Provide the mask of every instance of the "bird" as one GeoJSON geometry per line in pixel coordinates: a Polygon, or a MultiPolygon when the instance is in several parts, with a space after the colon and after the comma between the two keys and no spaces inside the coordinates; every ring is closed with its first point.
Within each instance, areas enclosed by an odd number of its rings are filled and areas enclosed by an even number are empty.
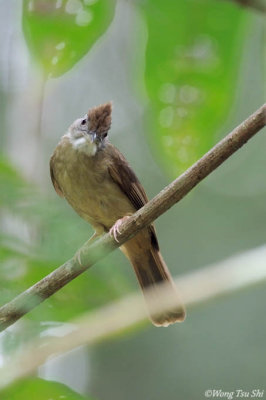
{"type": "MultiPolygon", "coordinates": [[[[61,138],[50,159],[50,175],[55,190],[59,196],[64,197],[81,218],[91,224],[95,231],[90,241],[94,241],[97,237],[109,231],[116,240],[120,224],[149,201],[142,185],[124,156],[109,140],[108,136],[111,125],[112,113],[112,103],[109,102],[92,108],[81,118],[76,119],[61,138]]],[[[141,230],[138,234],[119,247],[132,265],[146,301],[147,309],[151,322],[156,326],[167,326],[176,322],[182,322],[185,318],[185,310],[170,273],[161,255],[154,226],[153,224],[141,230]],[[168,290],[168,294],[176,305],[171,310],[155,314],[149,311],[152,307],[152,297],[146,293],[152,293],[156,296],[161,283],[165,283],[168,290]]]]}

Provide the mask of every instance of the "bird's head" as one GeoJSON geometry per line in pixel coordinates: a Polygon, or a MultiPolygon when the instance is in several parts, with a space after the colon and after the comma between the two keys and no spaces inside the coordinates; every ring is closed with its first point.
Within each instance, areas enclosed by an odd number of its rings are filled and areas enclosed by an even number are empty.
{"type": "Polygon", "coordinates": [[[85,153],[90,156],[94,156],[97,152],[103,149],[106,143],[107,139],[108,132],[110,128],[111,124],[111,118],[112,106],[110,102],[103,105],[98,106],[91,109],[88,112],[85,116],[74,121],[69,128],[67,134],[74,148],[85,153]]]}

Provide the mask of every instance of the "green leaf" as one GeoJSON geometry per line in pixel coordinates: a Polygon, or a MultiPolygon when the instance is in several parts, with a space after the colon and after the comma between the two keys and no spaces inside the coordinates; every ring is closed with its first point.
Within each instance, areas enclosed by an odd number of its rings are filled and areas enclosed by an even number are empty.
{"type": "Polygon", "coordinates": [[[188,0],[184,1],[146,0],[142,6],[142,11],[147,23],[148,37],[146,58],[145,82],[151,105],[151,112],[149,118],[149,131],[157,152],[172,174],[176,175],[186,168],[211,147],[216,140],[217,128],[221,126],[233,102],[240,62],[240,57],[244,43],[247,14],[238,7],[227,2],[221,2],[209,0],[188,0]]]}
{"type": "Polygon", "coordinates": [[[0,205],[10,208],[24,195],[24,193],[30,190],[30,187],[19,173],[4,156],[0,154],[0,205]]]}
{"type": "Polygon", "coordinates": [[[14,384],[7,389],[0,392],[0,396],[1,400],[28,400],[32,399],[45,400],[59,400],[63,399],[68,400],[88,400],[93,398],[84,397],[77,393],[72,390],[65,385],[56,382],[43,380],[38,378],[33,378],[27,379],[14,384]]]}
{"type": "Polygon", "coordinates": [[[61,75],[73,67],[90,49],[95,42],[105,31],[111,23],[114,13],[116,0],[28,0],[23,0],[23,29],[26,41],[33,57],[42,68],[45,75],[55,77],[61,75]]]}

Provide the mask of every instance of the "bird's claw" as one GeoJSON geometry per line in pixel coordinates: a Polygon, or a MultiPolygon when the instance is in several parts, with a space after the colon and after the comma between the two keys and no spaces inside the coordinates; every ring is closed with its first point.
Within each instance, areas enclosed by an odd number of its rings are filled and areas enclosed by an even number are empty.
{"type": "Polygon", "coordinates": [[[119,228],[124,221],[126,219],[130,217],[126,216],[116,221],[114,225],[112,227],[109,232],[110,232],[110,233],[114,238],[117,243],[119,243],[119,241],[117,237],[117,234],[121,234],[120,230],[119,229],[119,228]]]}
{"type": "Polygon", "coordinates": [[[115,241],[119,243],[119,240],[117,238],[117,234],[121,234],[120,229],[119,231],[119,227],[121,224],[121,220],[118,220],[113,226],[110,230],[110,234],[114,237],[115,241]]]}
{"type": "Polygon", "coordinates": [[[76,255],[76,257],[80,266],[83,267],[84,267],[84,266],[81,261],[81,252],[79,249],[76,255]]]}

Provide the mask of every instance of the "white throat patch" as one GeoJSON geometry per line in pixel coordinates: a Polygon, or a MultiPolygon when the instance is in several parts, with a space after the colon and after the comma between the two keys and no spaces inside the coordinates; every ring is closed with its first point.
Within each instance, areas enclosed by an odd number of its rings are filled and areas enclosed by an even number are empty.
{"type": "Polygon", "coordinates": [[[74,138],[71,135],[69,131],[66,135],[69,139],[71,144],[72,144],[73,148],[79,151],[83,152],[89,156],[93,156],[96,154],[97,150],[97,146],[96,144],[91,142],[84,137],[74,138]]]}

